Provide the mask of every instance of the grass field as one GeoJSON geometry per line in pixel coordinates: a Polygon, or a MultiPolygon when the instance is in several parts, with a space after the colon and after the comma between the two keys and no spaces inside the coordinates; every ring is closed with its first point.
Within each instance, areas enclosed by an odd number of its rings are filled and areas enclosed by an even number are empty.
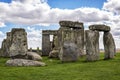
{"type": "Polygon", "coordinates": [[[44,67],[6,67],[5,64],[6,60],[8,60],[9,59],[0,58],[0,80],[120,80],[120,53],[118,53],[114,59],[108,60],[103,60],[103,54],[100,54],[100,60],[95,62],[85,62],[85,58],[83,56],[79,61],[75,62],[67,63],[62,63],[58,60],[54,59],[49,59],[46,57],[43,58],[43,62],[44,62],[48,65],[44,67]]]}

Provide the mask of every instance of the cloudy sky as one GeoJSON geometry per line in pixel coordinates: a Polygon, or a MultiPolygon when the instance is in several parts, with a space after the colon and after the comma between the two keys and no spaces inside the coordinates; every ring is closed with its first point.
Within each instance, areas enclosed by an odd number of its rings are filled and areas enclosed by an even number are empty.
{"type": "MultiPolygon", "coordinates": [[[[33,48],[40,47],[41,49],[41,31],[44,30],[50,30],[48,29],[54,30],[59,29],[59,24],[57,23],[61,20],[68,20],[84,22],[85,29],[87,29],[89,25],[94,24],[105,24],[111,27],[111,33],[112,33],[115,40],[116,46],[118,48],[120,48],[120,1],[118,0],[0,0],[0,46],[2,42],[2,41],[6,36],[6,32],[8,32],[13,28],[25,28],[27,32],[28,36],[28,46],[33,48]]],[[[101,34],[100,43],[100,48],[103,48],[102,41],[102,36],[101,34]]]]}

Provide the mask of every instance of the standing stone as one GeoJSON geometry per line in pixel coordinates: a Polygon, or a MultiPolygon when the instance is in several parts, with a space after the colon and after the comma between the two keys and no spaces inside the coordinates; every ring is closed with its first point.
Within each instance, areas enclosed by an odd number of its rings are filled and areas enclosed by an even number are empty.
{"type": "Polygon", "coordinates": [[[86,51],[87,61],[95,61],[99,59],[99,33],[100,32],[96,31],[87,30],[86,32],[85,30],[86,38],[86,51]]]}
{"type": "Polygon", "coordinates": [[[51,47],[50,38],[49,34],[44,34],[43,32],[42,39],[42,55],[44,56],[48,56],[51,50],[51,47]]]}
{"type": "Polygon", "coordinates": [[[104,59],[109,59],[114,58],[115,52],[116,54],[116,49],[114,40],[112,34],[109,32],[104,32],[104,36],[103,39],[104,43],[105,55],[104,59]]]}
{"type": "Polygon", "coordinates": [[[58,58],[59,53],[59,49],[58,42],[59,44],[58,37],[57,35],[54,35],[53,40],[53,45],[52,50],[49,54],[49,58],[58,58]]]}
{"type": "Polygon", "coordinates": [[[11,32],[12,36],[12,43],[10,49],[10,56],[13,58],[24,58],[26,55],[28,50],[27,41],[27,34],[24,29],[20,28],[13,28],[11,32]]]}
{"type": "Polygon", "coordinates": [[[67,41],[65,42],[64,43],[62,47],[61,46],[59,57],[62,62],[66,62],[77,61],[79,57],[79,52],[80,52],[76,44],[68,41],[67,41]]]}
{"type": "Polygon", "coordinates": [[[80,53],[79,51],[80,55],[83,55],[84,53],[84,28],[83,23],[79,22],[67,21],[60,21],[59,23],[61,27],[60,28],[58,32],[59,34],[58,33],[59,37],[60,38],[58,38],[60,42],[59,41],[59,46],[62,46],[65,40],[66,41],[71,41],[75,43],[78,47],[80,51],[80,53]]]}
{"type": "Polygon", "coordinates": [[[10,52],[11,40],[12,36],[11,38],[11,32],[8,32],[7,34],[7,38],[3,40],[1,48],[1,56],[4,57],[10,57],[10,52]]]}

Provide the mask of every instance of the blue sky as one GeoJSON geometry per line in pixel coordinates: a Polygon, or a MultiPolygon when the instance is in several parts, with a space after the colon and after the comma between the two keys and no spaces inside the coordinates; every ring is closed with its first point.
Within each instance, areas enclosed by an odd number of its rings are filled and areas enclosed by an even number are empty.
{"type": "MultiPolygon", "coordinates": [[[[28,34],[28,43],[29,47],[37,48],[35,47],[41,47],[41,30],[50,30],[50,29],[54,30],[59,29],[59,24],[58,24],[60,20],[68,20],[84,22],[84,26],[86,30],[88,26],[92,24],[105,24],[111,26],[112,31],[110,32],[112,33],[114,37],[118,48],[120,48],[120,41],[119,43],[120,37],[120,32],[119,34],[120,28],[117,26],[120,26],[120,9],[119,11],[120,4],[119,0],[0,0],[0,46],[3,38],[4,40],[6,32],[10,31],[13,28],[25,28],[28,34]],[[32,36],[35,35],[35,37],[32,36]]],[[[100,39],[100,40],[102,44],[102,39],[100,39]]],[[[103,45],[101,45],[102,47],[103,49],[103,45]]]]}

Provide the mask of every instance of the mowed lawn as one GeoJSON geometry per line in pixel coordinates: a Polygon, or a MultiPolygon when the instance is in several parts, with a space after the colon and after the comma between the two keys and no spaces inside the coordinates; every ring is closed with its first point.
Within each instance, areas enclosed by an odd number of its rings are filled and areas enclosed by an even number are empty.
{"type": "Polygon", "coordinates": [[[75,62],[66,63],[62,63],[58,60],[54,59],[50,59],[46,57],[43,57],[43,62],[44,62],[48,65],[44,67],[9,67],[5,66],[5,62],[9,59],[0,58],[0,80],[120,80],[120,53],[117,53],[116,57],[114,59],[108,60],[103,60],[103,58],[104,54],[100,54],[100,60],[95,62],[85,62],[85,57],[80,58],[79,61],[75,62]]]}

